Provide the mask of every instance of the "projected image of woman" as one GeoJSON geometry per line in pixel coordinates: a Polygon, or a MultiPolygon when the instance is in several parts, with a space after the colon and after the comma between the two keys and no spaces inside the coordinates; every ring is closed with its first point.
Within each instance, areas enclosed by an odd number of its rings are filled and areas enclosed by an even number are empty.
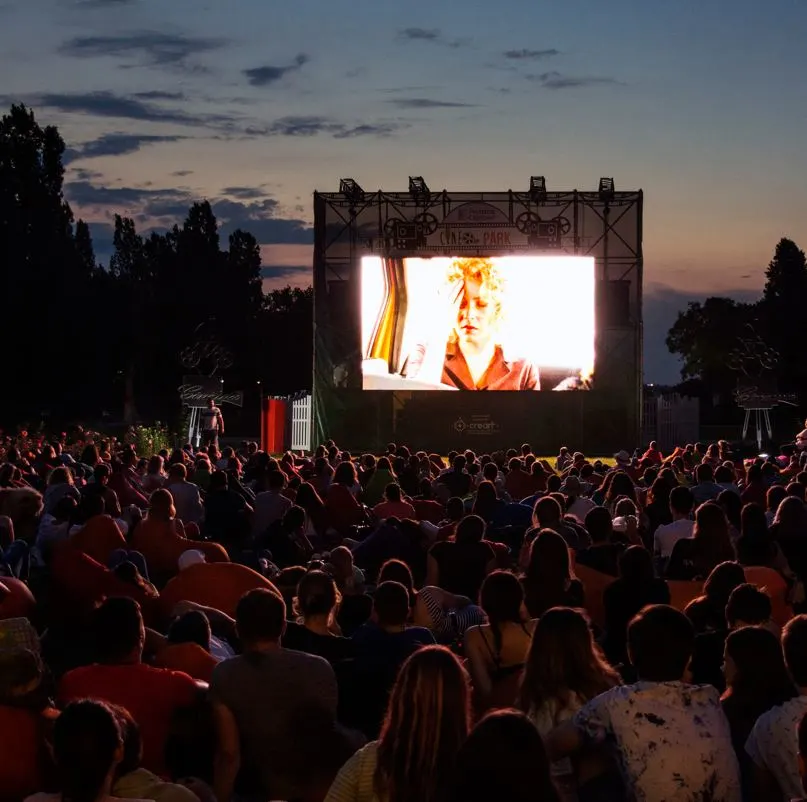
{"type": "Polygon", "coordinates": [[[430,322],[431,330],[410,356],[405,367],[405,376],[465,390],[540,390],[539,370],[527,360],[511,358],[500,341],[500,326],[503,315],[503,280],[493,261],[482,258],[464,258],[452,261],[448,269],[447,280],[439,295],[438,307],[430,322]]]}

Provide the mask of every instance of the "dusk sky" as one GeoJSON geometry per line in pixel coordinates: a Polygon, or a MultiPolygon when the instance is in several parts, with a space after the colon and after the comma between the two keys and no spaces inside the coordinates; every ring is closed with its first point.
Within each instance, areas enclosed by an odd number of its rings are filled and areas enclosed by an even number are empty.
{"type": "Polygon", "coordinates": [[[68,144],[66,194],[77,214],[92,222],[98,257],[108,259],[112,214],[132,214],[142,230],[174,224],[195,199],[209,198],[227,233],[238,226],[253,232],[262,246],[267,288],[310,284],[313,190],[335,191],[341,176],[352,176],[366,189],[405,189],[408,175],[423,175],[432,189],[495,190],[526,187],[530,175],[546,175],[549,189],[595,189],[600,175],[614,176],[617,189],[644,189],[646,381],[675,380],[678,371],[662,340],[684,303],[716,293],[748,298],[760,290],[776,241],[786,235],[807,246],[807,0],[609,0],[512,0],[352,1],[342,4],[317,0],[0,0],[0,101],[30,103],[41,124],[57,124],[68,144]]]}

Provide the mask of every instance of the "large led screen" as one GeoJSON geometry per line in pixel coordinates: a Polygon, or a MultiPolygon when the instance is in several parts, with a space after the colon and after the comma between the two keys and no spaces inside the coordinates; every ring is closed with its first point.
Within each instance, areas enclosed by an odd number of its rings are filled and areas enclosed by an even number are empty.
{"type": "Polygon", "coordinates": [[[368,256],[361,263],[362,370],[364,390],[396,389],[528,391],[590,389],[595,359],[595,259],[581,256],[518,256],[390,259],[368,256]]]}

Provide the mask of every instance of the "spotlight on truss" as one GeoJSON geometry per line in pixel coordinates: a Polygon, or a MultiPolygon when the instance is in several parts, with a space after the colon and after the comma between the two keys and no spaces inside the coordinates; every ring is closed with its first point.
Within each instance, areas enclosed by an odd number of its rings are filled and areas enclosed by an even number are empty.
{"type": "Polygon", "coordinates": [[[611,177],[601,177],[599,184],[599,196],[601,201],[605,202],[609,202],[613,200],[615,196],[615,188],[614,179],[611,177]]]}
{"type": "Polygon", "coordinates": [[[340,180],[340,194],[345,195],[348,200],[355,204],[363,202],[365,193],[361,186],[352,178],[344,178],[340,180]]]}
{"type": "Polygon", "coordinates": [[[409,192],[416,200],[429,199],[431,192],[423,177],[419,176],[411,177],[410,175],[409,180],[409,192]]]}
{"type": "Polygon", "coordinates": [[[529,192],[530,196],[533,201],[545,201],[547,193],[546,188],[546,180],[544,176],[532,176],[530,179],[530,183],[529,192]]]}

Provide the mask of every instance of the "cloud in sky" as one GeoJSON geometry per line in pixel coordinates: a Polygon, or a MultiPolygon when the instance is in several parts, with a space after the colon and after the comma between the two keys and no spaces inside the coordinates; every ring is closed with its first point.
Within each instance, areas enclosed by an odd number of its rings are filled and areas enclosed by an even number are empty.
{"type": "Polygon", "coordinates": [[[299,53],[290,65],[278,66],[267,65],[244,70],[243,72],[252,86],[263,87],[274,84],[282,80],[285,76],[302,68],[310,59],[305,53],[299,53]]]}
{"type": "Polygon", "coordinates": [[[74,5],[83,8],[96,8],[100,9],[105,8],[119,8],[125,6],[132,6],[141,1],[139,0],[74,0],[74,5]]]}
{"type": "Polygon", "coordinates": [[[532,61],[548,59],[560,55],[560,51],[553,48],[551,49],[534,50],[528,49],[513,49],[505,51],[503,55],[506,59],[516,61],[532,61]]]}
{"type": "Polygon", "coordinates": [[[441,30],[437,28],[408,27],[398,31],[397,37],[399,41],[410,42],[422,42],[440,45],[452,48],[456,48],[463,47],[469,44],[470,40],[466,38],[461,38],[453,39],[447,38],[441,30]]]}
{"type": "Polygon", "coordinates": [[[62,55],[78,58],[89,58],[114,57],[130,59],[139,64],[151,66],[187,66],[189,58],[219,50],[228,44],[227,39],[212,37],[196,37],[153,30],[144,30],[125,34],[113,35],[92,35],[78,36],[64,42],[59,51],[62,55]]]}
{"type": "Polygon", "coordinates": [[[69,148],[65,153],[63,159],[64,165],[78,160],[104,157],[125,155],[137,152],[145,145],[152,144],[181,141],[187,138],[182,136],[170,136],[118,133],[109,133],[98,138],[84,143],[74,148],[69,148]]]}
{"type": "Polygon", "coordinates": [[[451,108],[475,108],[478,104],[474,104],[451,101],[444,101],[436,99],[421,97],[407,98],[394,99],[386,101],[388,103],[402,109],[428,109],[451,108]]]}
{"type": "Polygon", "coordinates": [[[266,265],[261,270],[263,290],[266,293],[289,286],[294,287],[310,287],[313,282],[313,272],[311,264],[296,266],[284,266],[266,265]]]}
{"type": "Polygon", "coordinates": [[[311,116],[290,116],[279,119],[266,128],[265,133],[271,135],[289,137],[311,137],[323,134],[329,135],[336,139],[348,139],[362,137],[388,137],[407,127],[405,123],[388,122],[365,123],[351,126],[334,120],[330,118],[313,115],[311,116]]]}
{"type": "Polygon", "coordinates": [[[564,74],[556,71],[552,71],[536,75],[527,76],[529,80],[536,82],[543,88],[556,91],[559,90],[572,89],[595,86],[612,85],[623,85],[623,83],[612,77],[602,76],[577,76],[564,74]]]}

